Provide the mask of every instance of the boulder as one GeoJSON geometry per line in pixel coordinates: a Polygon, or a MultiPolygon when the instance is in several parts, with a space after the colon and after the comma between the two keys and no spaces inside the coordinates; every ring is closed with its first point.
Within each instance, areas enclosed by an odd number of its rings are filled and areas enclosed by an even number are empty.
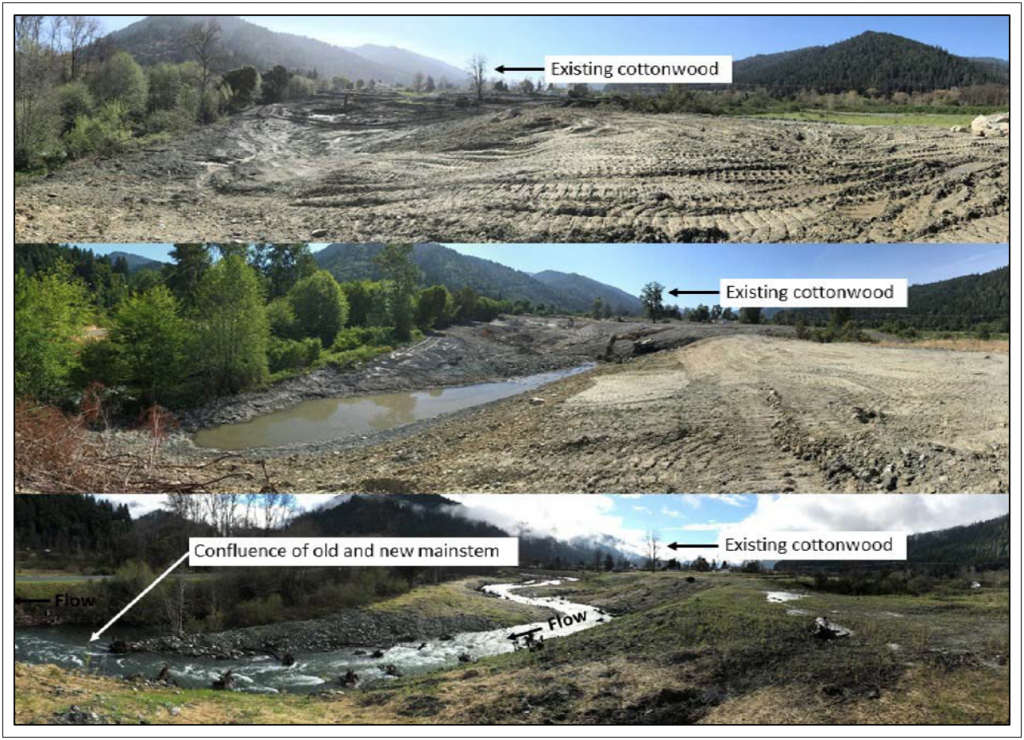
{"type": "Polygon", "coordinates": [[[826,617],[817,617],[813,634],[815,638],[827,641],[835,640],[848,637],[852,635],[852,631],[833,622],[826,617]]]}
{"type": "Polygon", "coordinates": [[[212,688],[215,690],[222,690],[229,691],[234,689],[237,684],[237,680],[233,673],[233,669],[229,669],[218,678],[212,682],[212,688]]]}
{"type": "Polygon", "coordinates": [[[971,131],[974,136],[983,136],[985,131],[988,127],[988,121],[987,117],[983,115],[978,115],[971,123],[971,131]]]}

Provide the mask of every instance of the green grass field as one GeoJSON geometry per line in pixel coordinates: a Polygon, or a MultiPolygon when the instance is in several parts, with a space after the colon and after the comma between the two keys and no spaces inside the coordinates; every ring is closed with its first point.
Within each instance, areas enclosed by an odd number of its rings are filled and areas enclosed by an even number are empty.
{"type": "Polygon", "coordinates": [[[904,126],[932,126],[949,128],[953,126],[962,126],[969,127],[976,114],[885,113],[872,113],[806,110],[794,112],[774,112],[755,114],[754,117],[857,125],[904,126]]]}

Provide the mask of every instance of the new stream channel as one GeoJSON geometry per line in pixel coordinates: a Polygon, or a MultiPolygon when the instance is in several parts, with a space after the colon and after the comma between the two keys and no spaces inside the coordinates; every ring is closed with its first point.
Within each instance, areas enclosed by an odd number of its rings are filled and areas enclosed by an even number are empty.
{"type": "Polygon", "coordinates": [[[290,408],[270,413],[245,422],[227,424],[198,431],[192,439],[197,446],[232,451],[292,444],[324,442],[348,436],[367,435],[521,394],[558,380],[594,368],[593,362],[569,369],[549,372],[501,381],[427,390],[309,400],[290,408]]]}
{"type": "MultiPolygon", "coordinates": [[[[285,666],[271,655],[247,657],[239,660],[202,659],[174,654],[139,653],[113,654],[108,651],[111,638],[89,643],[90,629],[57,627],[17,628],[15,635],[15,661],[37,664],[55,664],[63,667],[123,677],[139,674],[152,679],[167,665],[174,683],[183,688],[206,688],[230,668],[239,683],[239,690],[253,693],[310,692],[325,684],[334,684],[350,670],[359,675],[360,683],[391,678],[384,669],[393,665],[399,675],[409,675],[457,665],[462,655],[476,659],[513,651],[516,646],[509,636],[540,628],[533,637],[555,638],[610,622],[611,617],[595,607],[570,602],[558,597],[529,597],[516,593],[518,589],[557,586],[574,578],[487,585],[482,590],[497,597],[524,604],[544,607],[573,618],[555,623],[539,622],[490,631],[457,633],[446,639],[398,644],[386,650],[376,651],[373,646],[356,646],[335,652],[295,653],[293,665],[285,666]]],[[[524,647],[525,637],[516,641],[524,647]]]]}

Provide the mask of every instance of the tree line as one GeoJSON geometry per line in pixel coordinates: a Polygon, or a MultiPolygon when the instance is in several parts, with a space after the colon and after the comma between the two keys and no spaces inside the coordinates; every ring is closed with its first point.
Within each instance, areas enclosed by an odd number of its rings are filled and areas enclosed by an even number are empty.
{"type": "Polygon", "coordinates": [[[221,28],[214,18],[188,26],[181,40],[189,59],[177,64],[164,62],[143,68],[128,51],[118,51],[101,37],[98,20],[87,16],[15,16],[15,66],[15,170],[24,171],[51,169],[71,159],[112,153],[132,143],[180,133],[196,125],[208,125],[259,102],[270,103],[306,97],[323,90],[373,88],[376,81],[323,78],[314,71],[294,71],[279,65],[261,71],[250,65],[225,70],[230,58],[223,45],[221,28]]]}
{"type": "Polygon", "coordinates": [[[157,270],[144,266],[131,272],[125,258],[98,256],[85,248],[42,245],[18,246],[15,285],[15,384],[17,396],[64,407],[101,406],[105,420],[136,414],[155,404],[173,410],[213,396],[238,393],[293,374],[326,365],[346,367],[423,336],[423,332],[463,322],[488,321],[517,308],[516,302],[483,297],[467,285],[452,293],[443,284],[420,288],[421,271],[411,261],[412,245],[386,245],[374,258],[380,279],[338,283],[331,273],[319,268],[307,244],[218,245],[176,244],[170,252],[171,261],[157,270]]]}

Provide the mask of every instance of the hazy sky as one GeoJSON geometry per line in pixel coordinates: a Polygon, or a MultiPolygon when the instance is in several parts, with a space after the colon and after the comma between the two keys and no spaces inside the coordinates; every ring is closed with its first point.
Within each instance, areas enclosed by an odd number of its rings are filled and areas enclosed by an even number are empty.
{"type": "MultiPolygon", "coordinates": [[[[614,245],[522,244],[489,244],[483,245],[447,244],[451,248],[468,255],[484,258],[530,273],[547,269],[575,272],[638,296],[644,284],[653,280],[684,290],[717,290],[720,278],[908,278],[911,284],[931,282],[1006,266],[1009,262],[1009,245],[881,244],[736,245],[728,244],[686,245],[635,244],[614,245]]],[[[173,245],[168,244],[84,244],[99,254],[124,251],[164,261],[173,245]]],[[[678,305],[692,305],[709,300],[705,295],[681,299],[678,305]]],[[[315,252],[326,245],[311,245],[315,252]]]]}
{"type": "MultiPolygon", "coordinates": [[[[433,16],[243,16],[246,20],[271,29],[315,38],[339,46],[356,46],[366,43],[398,46],[448,62],[460,68],[473,53],[484,52],[493,65],[542,66],[544,55],[597,54],[722,54],[737,58],[834,43],[869,30],[889,32],[941,47],[959,55],[1009,58],[1009,22],[1007,16],[783,16],[697,17],[589,16],[585,17],[433,16]]],[[[137,21],[141,16],[106,16],[101,19],[108,32],[137,21]]]]}
{"type": "MultiPolygon", "coordinates": [[[[832,494],[813,495],[657,494],[606,495],[590,494],[534,495],[464,494],[447,497],[464,505],[453,509],[466,517],[491,523],[510,531],[517,523],[526,521],[532,532],[567,539],[579,536],[611,535],[639,553],[645,531],[655,528],[666,542],[701,544],[716,542],[721,531],[897,531],[916,532],[929,531],[991,519],[1009,512],[1008,495],[951,494],[938,496],[906,494],[894,495],[832,494]]],[[[120,494],[99,496],[112,501],[128,503],[135,518],[164,505],[165,496],[120,494]]],[[[304,494],[296,496],[300,510],[309,510],[349,498],[327,494],[304,494]]],[[[687,553],[688,559],[700,554],[714,558],[714,550],[696,550],[687,553]]]]}

